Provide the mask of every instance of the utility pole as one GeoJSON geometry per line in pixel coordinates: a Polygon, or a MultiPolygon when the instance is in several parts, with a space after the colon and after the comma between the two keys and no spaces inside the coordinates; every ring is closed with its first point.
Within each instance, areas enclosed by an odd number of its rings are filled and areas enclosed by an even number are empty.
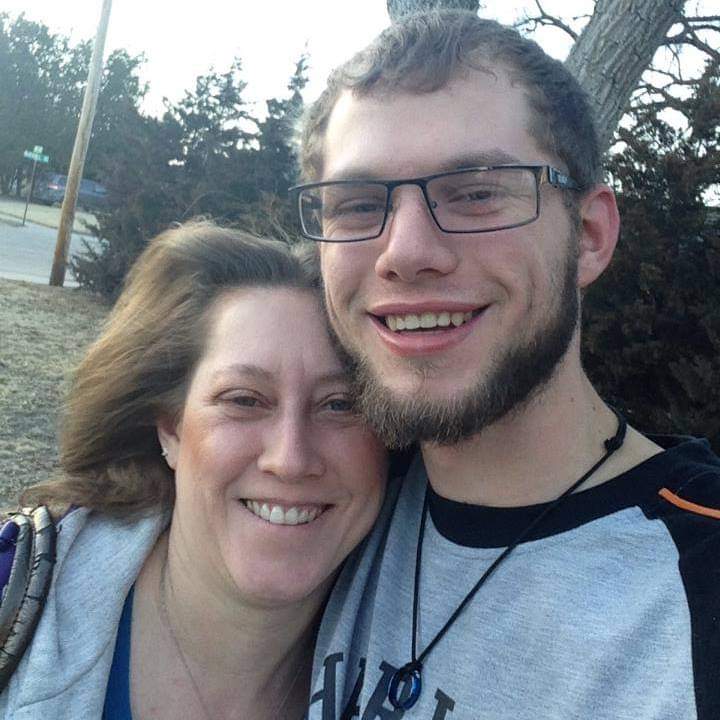
{"type": "Polygon", "coordinates": [[[101,15],[93,49],[85,92],[68,174],[52,268],[49,282],[50,286],[62,286],[64,282],[69,246],[75,215],[78,194],[88,147],[98,98],[100,90],[103,55],[112,2],[112,0],[103,0],[101,15]]]}

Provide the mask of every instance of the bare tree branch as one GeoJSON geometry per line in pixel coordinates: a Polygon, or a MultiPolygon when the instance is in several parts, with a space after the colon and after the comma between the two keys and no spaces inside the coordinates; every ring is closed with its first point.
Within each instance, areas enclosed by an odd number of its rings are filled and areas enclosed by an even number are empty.
{"type": "Polygon", "coordinates": [[[686,42],[702,51],[714,59],[715,61],[720,62],[720,51],[717,50],[709,45],[700,38],[698,36],[694,30],[689,33],[689,37],[686,42]]]}
{"type": "Polygon", "coordinates": [[[700,30],[708,30],[718,32],[720,32],[720,20],[718,25],[702,25],[692,26],[682,22],[683,29],[674,35],[668,35],[665,40],[665,44],[670,44],[676,42],[682,42],[690,36],[694,32],[700,30]]]}
{"type": "Polygon", "coordinates": [[[522,20],[514,25],[518,28],[523,28],[527,27],[531,33],[539,26],[551,26],[559,28],[571,37],[573,41],[577,41],[579,35],[572,28],[556,16],[548,14],[541,5],[540,0],[534,0],[540,14],[536,16],[527,16],[522,20]]]}
{"type": "Polygon", "coordinates": [[[720,52],[711,47],[697,37],[687,36],[681,39],[673,39],[671,44],[668,40],[665,45],[669,47],[672,45],[687,45],[692,46],[711,57],[714,61],[720,62],[720,52]]]}
{"type": "Polygon", "coordinates": [[[653,67],[648,68],[648,72],[670,78],[672,84],[678,83],[683,84],[687,82],[693,82],[691,81],[685,81],[679,76],[669,71],[653,67]]]}
{"type": "Polygon", "coordinates": [[[703,23],[710,22],[715,22],[715,23],[720,21],[720,15],[713,15],[711,16],[694,16],[696,17],[688,16],[685,17],[685,21],[689,23],[694,23],[699,22],[703,23]]]}
{"type": "Polygon", "coordinates": [[[693,24],[692,18],[682,18],[680,22],[682,26],[682,30],[675,34],[667,36],[663,44],[667,46],[680,45],[691,45],[715,60],[720,62],[720,52],[706,42],[698,35],[698,31],[709,31],[720,32],[720,16],[709,16],[701,18],[702,24],[693,24]],[[718,24],[708,24],[714,22],[718,24]]]}
{"type": "MultiPolygon", "coordinates": [[[[695,25],[693,23],[692,27],[694,31],[702,30],[706,30],[718,32],[720,33],[720,24],[716,25],[705,24],[701,24],[695,25]]],[[[720,23],[720,16],[717,21],[720,23]]]]}
{"type": "Polygon", "coordinates": [[[676,70],[677,76],[681,81],[684,80],[681,62],[680,53],[677,44],[672,45],[667,47],[672,56],[676,70]]]}
{"type": "Polygon", "coordinates": [[[637,88],[651,98],[654,95],[659,95],[664,99],[661,101],[652,101],[642,103],[642,108],[636,109],[648,109],[651,107],[669,107],[684,114],[687,108],[685,103],[682,98],[676,96],[670,93],[664,88],[662,88],[648,84],[644,84],[637,88]]]}
{"type": "Polygon", "coordinates": [[[661,75],[669,78],[671,81],[664,85],[658,85],[652,82],[646,82],[638,87],[648,87],[661,88],[665,90],[674,87],[694,87],[697,83],[697,78],[692,78],[686,80],[672,73],[653,68],[649,68],[648,72],[661,75]]]}

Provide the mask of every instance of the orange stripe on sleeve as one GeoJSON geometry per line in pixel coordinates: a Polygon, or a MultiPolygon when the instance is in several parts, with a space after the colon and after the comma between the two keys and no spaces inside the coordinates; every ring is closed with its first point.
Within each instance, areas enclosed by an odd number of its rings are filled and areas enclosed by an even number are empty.
{"type": "Polygon", "coordinates": [[[696,514],[720,520],[720,509],[711,508],[685,500],[680,497],[666,488],[662,488],[658,494],[666,500],[677,507],[696,514]]]}

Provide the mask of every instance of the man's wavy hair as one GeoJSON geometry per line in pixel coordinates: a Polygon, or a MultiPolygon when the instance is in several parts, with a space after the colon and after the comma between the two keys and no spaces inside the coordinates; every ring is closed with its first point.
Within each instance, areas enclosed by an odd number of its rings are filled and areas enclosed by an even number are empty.
{"type": "Polygon", "coordinates": [[[161,455],[155,421],[163,414],[180,415],[192,373],[202,355],[211,325],[211,315],[221,295],[238,288],[271,287],[307,289],[317,292],[319,281],[305,261],[294,256],[283,242],[260,239],[240,231],[222,228],[205,221],[194,221],[166,231],[152,240],[131,269],[123,290],[97,341],[92,344],[75,372],[60,425],[60,462],[63,475],[28,488],[21,498],[24,505],[48,504],[52,506],[80,505],[118,516],[149,509],[170,508],[174,501],[174,476],[161,455]]]}
{"type": "Polygon", "coordinates": [[[586,94],[577,81],[561,62],[551,58],[534,42],[507,27],[462,10],[440,10],[407,16],[383,31],[373,43],[331,73],[327,87],[305,116],[302,132],[301,162],[304,178],[309,181],[320,180],[323,174],[324,140],[330,115],[340,95],[349,89],[356,97],[430,93],[439,90],[451,81],[474,71],[493,74],[493,68],[500,66],[508,71],[512,82],[525,88],[532,113],[528,130],[540,147],[564,163],[570,175],[585,189],[601,180],[601,156],[591,110],[586,94]]]}

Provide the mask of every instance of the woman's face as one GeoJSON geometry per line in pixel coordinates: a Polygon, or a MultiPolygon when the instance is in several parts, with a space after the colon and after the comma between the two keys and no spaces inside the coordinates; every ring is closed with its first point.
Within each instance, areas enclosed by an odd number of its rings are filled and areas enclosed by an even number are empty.
{"type": "Polygon", "coordinates": [[[280,604],[307,598],[315,592],[324,592],[333,572],[369,530],[378,513],[384,490],[387,453],[350,407],[347,381],[328,337],[322,309],[313,294],[297,289],[251,289],[235,290],[220,298],[212,315],[207,347],[193,375],[179,421],[161,420],[158,430],[177,480],[172,536],[181,544],[179,552],[205,582],[217,583],[219,590],[235,587],[242,597],[256,604],[280,604]]]}

